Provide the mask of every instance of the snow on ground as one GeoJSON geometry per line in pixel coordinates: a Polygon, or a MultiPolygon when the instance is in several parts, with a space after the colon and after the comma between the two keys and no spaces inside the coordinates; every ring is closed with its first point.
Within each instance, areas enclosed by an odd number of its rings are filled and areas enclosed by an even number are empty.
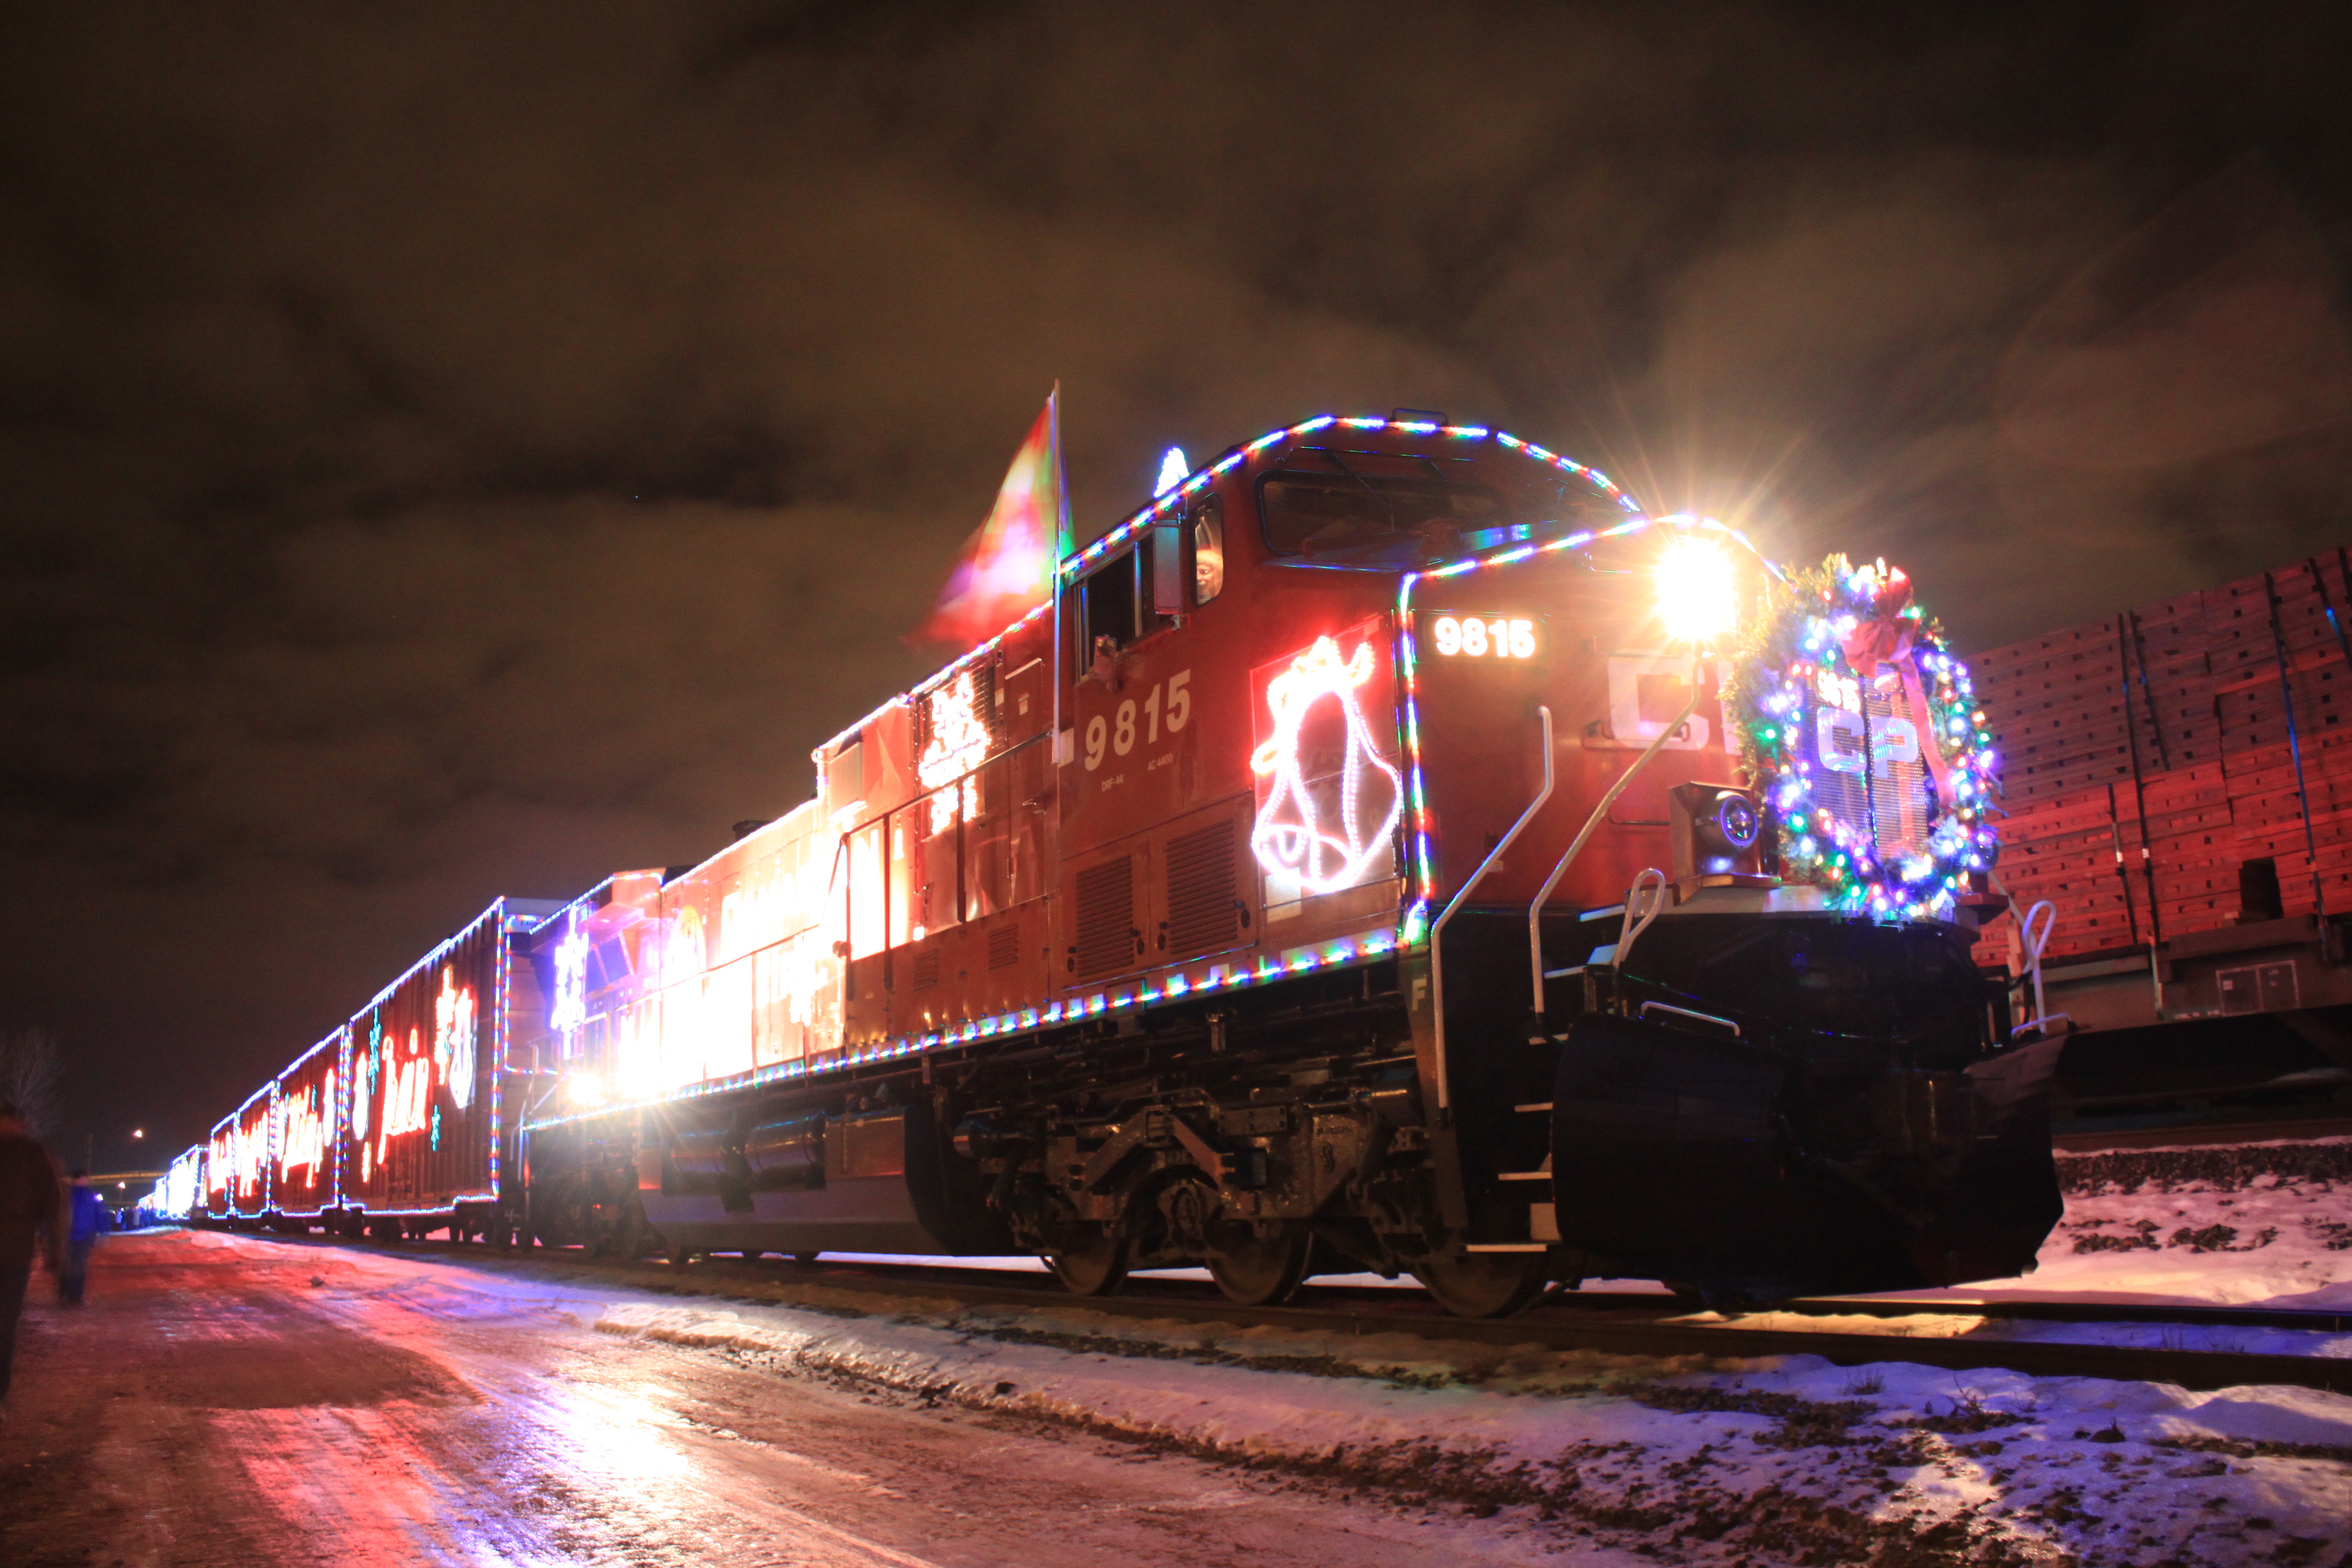
{"type": "MultiPolygon", "coordinates": [[[[2152,1564],[2305,1563],[2352,1568],[2352,1398],[2284,1386],[2190,1393],[2168,1385],[1930,1369],[1898,1361],[1843,1369],[1810,1356],[1702,1365],[1429,1341],[1113,1319],[1081,1310],[936,1309],[883,1321],[758,1306],[729,1310],[620,1301],[596,1320],[604,1332],[669,1341],[799,1375],[845,1377],[923,1399],[1030,1416],[1208,1457],[1370,1488],[1396,1498],[1529,1511],[1571,1535],[1686,1562],[2032,1562],[2152,1564]]],[[[2000,1321],[1965,1311],[1969,1301],[2014,1299],[2352,1309],[2352,1139],[2335,1144],[2136,1151],[2128,1156],[2061,1157],[2067,1207],[2031,1277],[1917,1295],[1950,1310],[1893,1319],[1808,1317],[1805,1327],[1916,1335],[2011,1336],[2271,1353],[2352,1355],[2352,1336],[2286,1330],[2000,1321]]],[[[1587,1289],[1655,1291],[1647,1281],[1590,1281],[1587,1289]]]]}
{"type": "Polygon", "coordinates": [[[2066,1211],[2040,1253],[2036,1272],[2019,1279],[1976,1283],[1951,1292],[1906,1292],[1904,1297],[1951,1300],[2021,1299],[2163,1305],[2237,1305],[2327,1310],[2352,1310],[2352,1138],[2222,1147],[2191,1146],[2058,1157],[2066,1211]]]}
{"type": "Polygon", "coordinates": [[[2318,1563],[2352,1562],[2352,1399],[2290,1387],[2193,1394],[2165,1385],[1935,1370],[1900,1363],[1843,1369],[1809,1356],[1703,1365],[1429,1341],[1113,1319],[1076,1308],[1051,1312],[992,1309],[849,1319],[785,1307],[704,1308],[640,1300],[613,1302],[595,1321],[602,1332],[667,1342],[791,1375],[845,1379],[902,1396],[1025,1417],[1265,1470],[1364,1488],[1395,1501],[1522,1510],[1561,1535],[1695,1563],[1760,1562],[2318,1563]]]}

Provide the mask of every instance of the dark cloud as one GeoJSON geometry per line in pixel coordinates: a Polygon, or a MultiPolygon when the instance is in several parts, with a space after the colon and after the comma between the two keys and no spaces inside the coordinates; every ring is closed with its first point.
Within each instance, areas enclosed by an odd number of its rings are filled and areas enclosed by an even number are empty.
{"type": "Polygon", "coordinates": [[[1653,503],[1741,516],[1792,558],[1839,547],[1904,561],[1965,640],[1994,642],[2286,557],[2338,536],[2346,462],[2344,21],[2319,8],[1402,5],[18,8],[0,23],[0,849],[19,875],[0,925],[0,1019],[47,1023],[75,1049],[77,1115],[94,1129],[157,1121],[179,1141],[494,892],[567,894],[612,868],[691,860],[806,788],[808,748],[921,669],[902,644],[1052,382],[1063,382],[1081,526],[1101,527],[1139,497],[1165,443],[1204,454],[1311,410],[1432,406],[1504,424],[1601,463],[1653,503]]]}

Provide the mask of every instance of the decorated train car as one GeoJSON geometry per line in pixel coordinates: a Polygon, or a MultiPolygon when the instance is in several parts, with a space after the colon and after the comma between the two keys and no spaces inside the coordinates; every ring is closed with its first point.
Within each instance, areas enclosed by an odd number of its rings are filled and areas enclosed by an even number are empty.
{"type": "Polygon", "coordinates": [[[341,1117],[342,1068],[346,1058],[346,1030],[339,1027],[289,1065],[277,1079],[268,1152],[271,1194],[269,1221],[280,1228],[308,1228],[310,1223],[330,1218],[340,1207],[334,1134],[341,1117]]]}
{"type": "MultiPolygon", "coordinates": [[[[1203,1264],[1236,1300],[1276,1300],[1316,1270],[1410,1271],[1458,1312],[1507,1312],[1554,1280],[1641,1274],[1721,1298],[1937,1285],[2023,1269],[2059,1211],[2045,1122],[2053,1044],[1981,981],[1968,952],[1997,844],[1985,818],[1997,761],[1969,682],[1897,571],[1842,562],[1789,575],[1711,521],[1651,517],[1602,474],[1499,431],[1407,416],[1310,420],[1235,447],[1057,565],[1046,603],[817,750],[817,796],[690,870],[618,875],[529,932],[540,1010],[515,1058],[537,1091],[518,1115],[523,1191],[475,1166],[433,1188],[553,1242],[693,1251],[1040,1252],[1075,1291],[1113,1290],[1130,1268],[1203,1264]]],[[[440,1036],[415,1009],[386,1027],[353,1023],[355,1110],[343,1180],[376,1213],[425,1200],[368,1184],[369,1138],[423,1136],[420,1100],[382,1098],[440,1036]]]]}
{"type": "Polygon", "coordinates": [[[205,1163],[204,1211],[212,1219],[227,1222],[259,1222],[269,1211],[271,1164],[269,1154],[276,1084],[265,1083],[236,1110],[215,1127],[209,1138],[205,1163]]]}
{"type": "Polygon", "coordinates": [[[173,1158],[146,1201],[146,1207],[155,1215],[173,1219],[186,1219],[201,1213],[204,1190],[205,1145],[195,1145],[173,1158]]]}
{"type": "Polygon", "coordinates": [[[521,1116],[541,1092],[530,1070],[516,1071],[507,1047],[518,1016],[536,1022],[544,1013],[530,964],[517,955],[517,943],[559,903],[502,898],[422,958],[368,1003],[341,1031],[335,1073],[343,1115],[324,1139],[337,1202],[331,1216],[345,1234],[367,1232],[388,1238],[446,1226],[459,1236],[499,1229],[502,1193],[518,1177],[513,1143],[521,1116]]]}

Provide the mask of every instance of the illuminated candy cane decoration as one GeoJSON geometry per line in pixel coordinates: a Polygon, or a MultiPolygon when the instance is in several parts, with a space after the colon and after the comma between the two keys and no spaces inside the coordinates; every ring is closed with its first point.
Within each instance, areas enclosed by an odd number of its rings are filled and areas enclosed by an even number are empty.
{"type": "Polygon", "coordinates": [[[1270,871],[1295,871],[1308,893],[1326,893],[1359,885],[1375,856],[1387,848],[1401,811],[1402,786],[1399,771],[1381,757],[1355,694],[1374,674],[1374,652],[1368,639],[1344,662],[1333,639],[1326,636],[1269,682],[1267,695],[1275,733],[1251,755],[1253,773],[1272,778],[1272,788],[1252,827],[1251,847],[1261,866],[1270,871]],[[1339,821],[1328,829],[1300,773],[1300,732],[1313,705],[1327,699],[1339,702],[1348,730],[1339,821]],[[1385,776],[1389,787],[1386,812],[1378,826],[1366,832],[1359,816],[1368,768],[1385,776]]]}

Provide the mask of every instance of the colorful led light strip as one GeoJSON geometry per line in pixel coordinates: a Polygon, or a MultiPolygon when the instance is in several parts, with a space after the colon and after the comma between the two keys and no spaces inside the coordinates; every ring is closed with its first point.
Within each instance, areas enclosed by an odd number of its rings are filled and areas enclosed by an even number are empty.
{"type": "Polygon", "coordinates": [[[932,1033],[898,1037],[717,1079],[677,1087],[641,1098],[526,1122],[527,1129],[536,1131],[737,1089],[804,1079],[837,1069],[899,1059],[932,1048],[955,1046],[1196,995],[1239,989],[1318,970],[1374,961],[1398,951],[1395,929],[1384,925],[1355,935],[1304,945],[1246,965],[1230,960],[1209,964],[1197,979],[1188,967],[1134,988],[1109,988],[1095,994],[962,1022],[932,1033]]]}
{"type": "Polygon", "coordinates": [[[1602,472],[1507,433],[1475,426],[1443,426],[1430,422],[1323,415],[1276,430],[1235,448],[1136,511],[1099,539],[1063,562],[1059,572],[1064,579],[1074,578],[1104,554],[1119,547],[1155,521],[1176,510],[1225,472],[1284,443],[1334,428],[1367,432],[1392,429],[1414,436],[1435,435],[1460,441],[1492,440],[1507,449],[1522,452],[1592,484],[1628,511],[1640,512],[1640,506],[1602,472]]]}
{"type": "MultiPolygon", "coordinates": [[[[1639,504],[1602,472],[1509,434],[1477,426],[1440,426],[1435,423],[1325,414],[1272,431],[1232,450],[1133,512],[1101,537],[1060,563],[1057,580],[1066,581],[1187,502],[1224,473],[1279,445],[1334,428],[1370,433],[1391,429],[1416,436],[1440,436],[1466,443],[1490,439],[1505,448],[1527,454],[1593,485],[1628,511],[1639,513],[1639,504]]],[[[913,701],[967,668],[1052,608],[1050,602],[1033,607],[1007,627],[902,694],[892,697],[832,737],[813,753],[818,758],[853,739],[866,726],[894,708],[913,701]]]]}
{"type": "MultiPolygon", "coordinates": [[[[1776,581],[1784,579],[1782,569],[1760,553],[1744,533],[1712,518],[1678,513],[1654,519],[1641,515],[1605,530],[1583,531],[1538,543],[1521,543],[1488,555],[1465,558],[1424,572],[1405,574],[1400,582],[1396,615],[1402,720],[1405,745],[1412,845],[1407,859],[1410,879],[1416,891],[1408,897],[1399,929],[1399,945],[1410,949],[1426,939],[1435,878],[1432,852],[1432,831],[1423,773],[1419,713],[1417,645],[1412,628],[1412,598],[1419,581],[1448,579],[1481,570],[1512,565],[1543,555],[1584,548],[1601,541],[1633,534],[1657,525],[1719,534],[1747,550],[1776,581]]],[[[1576,466],[1536,448],[1525,448],[1573,469],[1576,466]]]]}

